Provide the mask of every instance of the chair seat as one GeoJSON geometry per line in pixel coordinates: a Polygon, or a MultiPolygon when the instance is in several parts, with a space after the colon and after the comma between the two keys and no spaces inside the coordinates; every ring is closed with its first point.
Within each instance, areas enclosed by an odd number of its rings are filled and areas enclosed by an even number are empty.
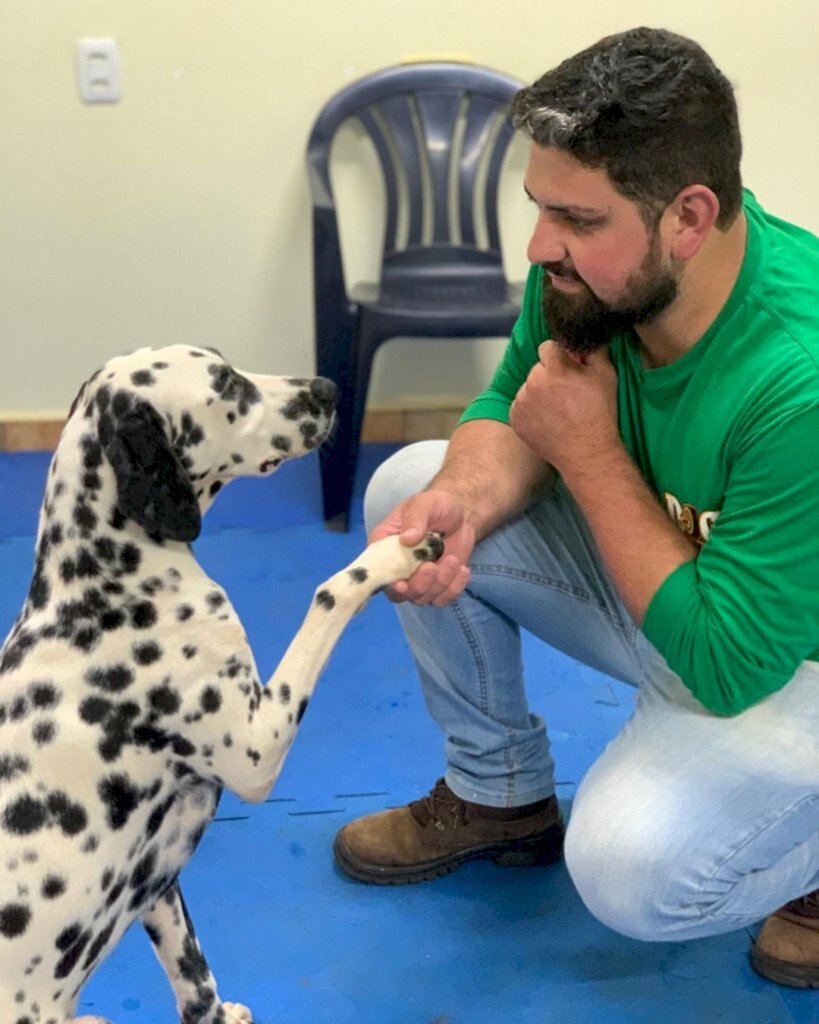
{"type": "Polygon", "coordinates": [[[381,287],[375,284],[358,284],[350,290],[350,300],[370,315],[390,317],[400,314],[424,320],[452,317],[464,324],[475,318],[498,317],[515,319],[520,310],[524,285],[519,283],[473,280],[448,281],[431,278],[417,278],[381,287]]]}

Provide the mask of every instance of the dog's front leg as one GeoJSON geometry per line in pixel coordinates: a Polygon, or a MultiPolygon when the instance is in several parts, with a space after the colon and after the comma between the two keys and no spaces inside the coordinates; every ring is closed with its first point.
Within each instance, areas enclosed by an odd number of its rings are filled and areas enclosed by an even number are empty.
{"type": "Polygon", "coordinates": [[[421,562],[439,558],[444,546],[438,534],[428,534],[424,541],[412,548],[402,545],[396,535],[370,545],[353,563],[318,588],[304,621],[266,687],[260,684],[253,659],[238,620],[207,626],[207,632],[189,640],[208,652],[209,666],[185,692],[183,698],[158,688],[153,697],[163,731],[158,740],[178,734],[171,748],[201,777],[225,786],[249,803],[264,800],[275,781],[321,672],[343,629],[373,594],[396,581],[410,577],[421,562]]]}
{"type": "Polygon", "coordinates": [[[164,968],[175,994],[182,1024],[252,1024],[252,1015],[248,1008],[239,1004],[221,1002],[218,996],[216,982],[208,967],[197,939],[177,881],[141,917],[157,955],[164,968]]]}
{"type": "Polygon", "coordinates": [[[415,548],[402,545],[397,536],[390,536],[372,544],[352,563],[318,588],[305,620],[268,683],[259,714],[254,719],[255,742],[260,753],[258,787],[241,795],[250,800],[260,800],[266,797],[277,777],[321,672],[332,650],[350,619],[361,610],[372,596],[398,580],[409,578],[422,562],[437,560],[443,552],[443,541],[437,533],[430,533],[415,548]]]}

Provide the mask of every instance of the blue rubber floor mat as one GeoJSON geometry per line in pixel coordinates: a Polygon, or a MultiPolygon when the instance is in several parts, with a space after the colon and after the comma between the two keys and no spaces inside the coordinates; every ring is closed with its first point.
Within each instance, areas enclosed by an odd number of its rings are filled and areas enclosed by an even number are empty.
{"type": "MultiPolygon", "coordinates": [[[[336,871],[330,851],[335,831],[349,819],[421,796],[442,772],[441,740],[425,711],[405,642],[389,602],[377,597],[350,625],[330,660],[272,796],[265,804],[251,806],[225,794],[215,820],[182,877],[183,892],[223,998],[251,1005],[257,1024],[650,1024],[819,1024],[818,994],[780,989],[754,975],[747,963],[749,935],[743,931],[698,942],[645,945],[610,932],[586,912],[562,866],[512,870],[477,862],[433,883],[397,888],[360,886],[336,871]]],[[[220,495],[195,549],[206,570],[226,588],[242,618],[265,679],[300,623],[316,585],[352,559],[365,543],[359,510],[363,483],[390,448],[365,445],[356,488],[356,513],[350,534],[327,533],[321,524],[317,463],[308,459],[283,468],[273,480],[237,482],[220,495]]],[[[587,768],[632,711],[634,691],[526,638],[524,644],[532,707],[548,717],[564,813],[570,814],[575,787],[587,768]]],[[[135,926],[86,986],[78,1013],[102,1015],[117,1024],[174,1024],[178,1019],[169,987],[141,929],[135,926]]],[[[27,590],[31,574],[33,533],[48,459],[40,455],[0,455],[0,629],[7,631],[27,590]]]]}

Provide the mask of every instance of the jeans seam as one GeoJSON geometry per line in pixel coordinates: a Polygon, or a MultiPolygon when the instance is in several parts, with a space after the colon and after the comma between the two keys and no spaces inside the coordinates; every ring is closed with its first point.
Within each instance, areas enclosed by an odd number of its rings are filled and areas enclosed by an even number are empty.
{"type": "MultiPolygon", "coordinates": [[[[453,609],[466,639],[475,663],[478,676],[481,713],[491,718],[488,702],[488,691],[486,665],[479,641],[464,610],[460,601],[455,601],[453,605],[453,609]]],[[[510,771],[506,786],[507,790],[507,805],[511,805],[514,794],[514,779],[515,765],[511,754],[512,746],[512,731],[506,726],[505,731],[507,739],[503,754],[504,759],[510,771]]]]}
{"type": "Polygon", "coordinates": [[[480,690],[480,710],[482,714],[489,716],[487,678],[485,661],[478,640],[460,601],[454,601],[453,609],[472,653],[477,670],[480,690]]]}

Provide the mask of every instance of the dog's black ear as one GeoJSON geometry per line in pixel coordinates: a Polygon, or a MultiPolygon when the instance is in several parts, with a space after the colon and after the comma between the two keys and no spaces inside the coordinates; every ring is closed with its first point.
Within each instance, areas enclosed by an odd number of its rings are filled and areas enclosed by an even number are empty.
{"type": "Polygon", "coordinates": [[[165,435],[159,415],[147,402],[137,401],[129,409],[115,412],[113,408],[100,419],[100,441],[104,452],[114,471],[118,494],[117,505],[120,512],[144,528],[147,533],[169,540],[191,542],[197,538],[201,529],[201,512],[188,475],[165,435]]]}

